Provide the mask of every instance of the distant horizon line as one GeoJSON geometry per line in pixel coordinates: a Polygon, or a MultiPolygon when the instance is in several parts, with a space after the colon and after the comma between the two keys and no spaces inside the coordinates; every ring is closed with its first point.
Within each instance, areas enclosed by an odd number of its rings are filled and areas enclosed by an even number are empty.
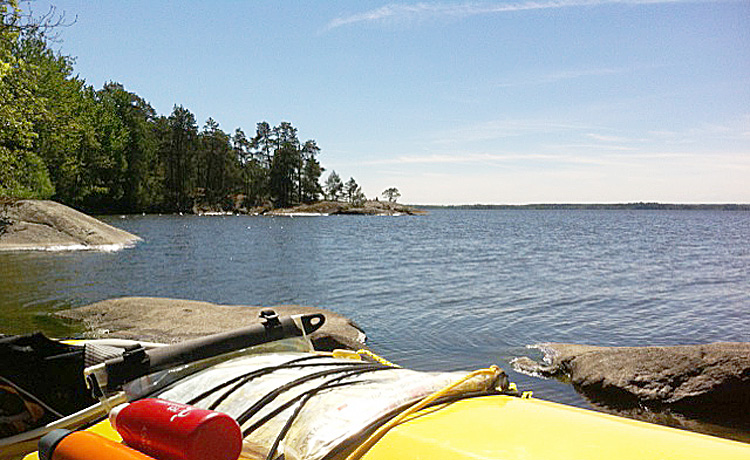
{"type": "Polygon", "coordinates": [[[408,204],[408,206],[420,208],[448,208],[471,209],[588,209],[617,210],[621,209],[644,210],[733,210],[750,211],[750,203],[678,203],[656,202],[616,202],[612,203],[540,203],[518,204],[487,204],[483,203],[467,204],[408,204]]]}

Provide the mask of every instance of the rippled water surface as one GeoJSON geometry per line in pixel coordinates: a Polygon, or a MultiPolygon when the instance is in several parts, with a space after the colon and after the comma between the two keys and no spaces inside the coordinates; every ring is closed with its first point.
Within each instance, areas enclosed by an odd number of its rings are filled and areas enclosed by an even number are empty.
{"type": "MultiPolygon", "coordinates": [[[[401,364],[422,369],[470,369],[497,363],[508,370],[511,357],[532,353],[524,346],[546,340],[604,345],[658,345],[750,340],[750,213],[689,211],[533,211],[434,210],[422,217],[381,217],[341,216],[300,218],[161,216],[106,217],[107,222],[141,236],[145,241],[121,252],[0,253],[0,321],[2,332],[15,333],[39,329],[58,335],[75,332],[46,313],[117,296],[162,296],[234,304],[269,305],[290,303],[324,307],[351,317],[366,330],[372,349],[401,364]]],[[[567,385],[510,373],[521,387],[533,387],[536,396],[582,406],[586,403],[567,385]]]]}

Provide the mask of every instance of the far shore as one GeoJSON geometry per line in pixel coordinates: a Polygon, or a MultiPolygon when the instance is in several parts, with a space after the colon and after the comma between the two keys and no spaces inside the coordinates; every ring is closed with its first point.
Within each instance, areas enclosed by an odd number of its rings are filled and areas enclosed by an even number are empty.
{"type": "Polygon", "coordinates": [[[258,215],[279,216],[329,215],[385,215],[389,216],[410,215],[422,215],[427,213],[423,210],[410,206],[388,201],[369,200],[362,203],[356,204],[342,202],[324,201],[308,204],[304,204],[289,208],[271,209],[260,208],[254,213],[258,215]]]}
{"type": "MultiPolygon", "coordinates": [[[[136,244],[141,238],[112,226],[65,205],[50,200],[1,200],[0,205],[0,251],[49,251],[94,250],[114,251],[136,244]]],[[[247,215],[289,217],[339,215],[394,216],[426,214],[422,210],[388,201],[372,200],[357,204],[326,201],[280,209],[268,207],[246,209],[242,208],[227,210],[215,207],[194,207],[193,215],[247,215]]]]}
{"type": "Polygon", "coordinates": [[[419,208],[427,210],[436,209],[489,210],[662,210],[698,211],[705,210],[730,211],[750,211],[750,204],[740,203],[716,203],[702,204],[698,203],[692,204],[645,202],[633,202],[629,203],[559,203],[515,204],[473,204],[451,205],[415,205],[419,208]]]}

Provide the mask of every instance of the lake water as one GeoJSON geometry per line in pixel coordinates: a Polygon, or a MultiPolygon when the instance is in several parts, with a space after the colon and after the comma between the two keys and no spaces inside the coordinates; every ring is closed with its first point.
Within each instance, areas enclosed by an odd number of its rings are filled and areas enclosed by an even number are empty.
{"type": "MultiPolygon", "coordinates": [[[[368,334],[370,347],[390,360],[409,367],[446,370],[473,369],[497,363],[508,371],[510,358],[534,354],[526,345],[547,341],[573,342],[600,345],[659,345],[704,343],[718,341],[750,341],[750,213],[718,211],[632,211],[432,210],[427,216],[409,217],[334,216],[297,218],[234,216],[112,216],[103,220],[140,236],[146,241],[119,252],[0,253],[0,329],[7,334],[41,330],[57,336],[75,333],[74,329],[49,316],[49,312],[119,296],[162,296],[237,305],[301,304],[326,308],[353,318],[368,334]]],[[[542,380],[508,372],[521,388],[533,388],[537,397],[587,407],[587,403],[569,386],[552,380],[542,380]]]]}

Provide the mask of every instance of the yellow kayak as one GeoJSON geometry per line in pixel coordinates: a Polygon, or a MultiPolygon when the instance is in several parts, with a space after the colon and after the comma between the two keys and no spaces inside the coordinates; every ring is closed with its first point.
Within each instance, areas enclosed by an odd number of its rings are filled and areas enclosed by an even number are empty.
{"type": "MultiPolygon", "coordinates": [[[[389,369],[382,373],[379,382],[372,376],[363,384],[345,390],[354,392],[333,401],[336,411],[324,405],[311,408],[307,417],[295,421],[300,427],[300,433],[290,432],[281,448],[287,460],[362,459],[366,460],[405,459],[455,460],[470,459],[536,460],[641,459],[667,460],[706,459],[750,459],[750,444],[670,428],[518,395],[498,394],[471,396],[472,392],[485,384],[476,377],[459,378],[454,374],[432,374],[393,369],[401,374],[394,385],[404,392],[413,392],[415,377],[423,380],[436,379],[441,383],[456,381],[447,386],[455,388],[471,383],[465,393],[448,402],[430,404],[429,399],[440,400],[436,395],[446,395],[446,388],[440,389],[409,404],[355,436],[343,435],[321,450],[308,449],[309,444],[322,444],[316,432],[340,425],[344,431],[354,422],[340,421],[350,404],[358,414],[386,404],[388,390],[383,391],[383,400],[351,401],[356,392],[369,394],[368,384],[386,388],[394,382],[388,382],[389,369]]],[[[225,379],[230,375],[240,375],[244,368],[257,369],[255,361],[262,360],[261,366],[268,366],[268,356],[236,358],[202,371],[198,375],[159,394],[160,398],[186,402],[183,395],[207,388],[206,382],[225,379]]],[[[257,447],[275,436],[279,428],[268,421],[271,438],[244,438],[247,447],[239,458],[250,460],[265,458],[269,450],[257,447]]],[[[122,440],[107,419],[86,429],[117,442],[122,440]]],[[[304,353],[272,354],[273,358],[285,361],[307,359],[304,353]]],[[[326,354],[306,354],[313,357],[341,364],[348,360],[326,354]]],[[[479,372],[498,375],[497,367],[479,372]]],[[[25,460],[37,460],[37,453],[32,453],[25,460]]],[[[254,382],[254,386],[263,387],[264,382],[254,382]]],[[[242,397],[254,400],[248,393],[242,397]]]]}
{"type": "MultiPolygon", "coordinates": [[[[19,458],[37,438],[55,428],[84,429],[116,442],[123,440],[106,419],[107,411],[116,404],[151,397],[223,412],[238,421],[243,436],[241,459],[283,458],[287,460],[482,459],[524,460],[651,459],[739,459],[750,460],[750,444],[670,428],[531,398],[530,394],[518,392],[502,370],[495,366],[468,373],[421,372],[398,367],[368,352],[337,351],[332,353],[312,350],[305,336],[261,341],[240,350],[235,334],[219,337],[221,343],[232,343],[230,350],[207,341],[172,347],[128,347],[124,353],[85,370],[86,380],[100,402],[94,406],[13,438],[0,439],[0,458],[19,458]],[[196,358],[197,351],[214,347],[214,352],[196,358]]],[[[37,453],[30,453],[26,460],[38,459],[37,453]]]]}
{"type": "MultiPolygon", "coordinates": [[[[453,460],[481,460],[485,459],[522,460],[657,459],[664,460],[713,459],[750,460],[750,445],[737,442],[608,415],[540,400],[498,395],[467,399],[423,410],[394,427],[359,458],[365,460],[406,459],[453,460]]],[[[120,436],[111,427],[108,421],[103,421],[87,429],[110,439],[120,441],[120,436]]],[[[26,460],[38,460],[37,453],[27,455],[26,460]]]]}

